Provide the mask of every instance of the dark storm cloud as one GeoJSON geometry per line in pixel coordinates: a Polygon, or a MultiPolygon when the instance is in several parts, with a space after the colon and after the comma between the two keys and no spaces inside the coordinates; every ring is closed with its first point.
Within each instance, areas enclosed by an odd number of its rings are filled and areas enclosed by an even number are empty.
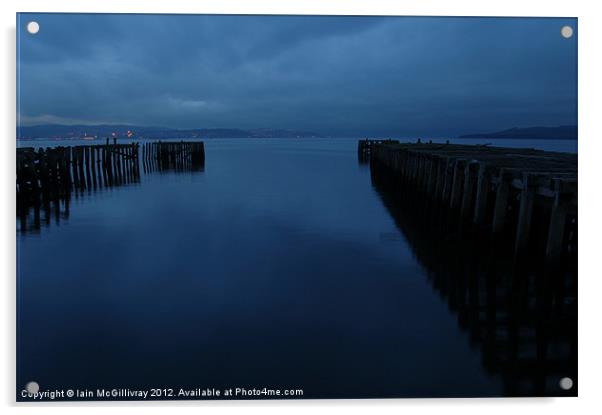
{"type": "Polygon", "coordinates": [[[124,123],[178,127],[295,128],[337,135],[445,135],[518,126],[576,124],[576,39],[563,39],[559,29],[567,23],[576,28],[576,19],[422,18],[363,17],[95,15],[25,14],[20,16],[19,112],[23,123],[124,123]],[[27,34],[24,28],[28,20],[39,21],[41,29],[35,37],[27,34]]]}

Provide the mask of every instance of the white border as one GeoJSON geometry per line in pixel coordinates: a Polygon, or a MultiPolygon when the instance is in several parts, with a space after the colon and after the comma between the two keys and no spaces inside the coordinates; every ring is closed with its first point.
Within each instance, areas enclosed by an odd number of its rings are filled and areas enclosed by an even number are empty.
{"type": "Polygon", "coordinates": [[[325,411],[342,410],[353,413],[407,411],[411,413],[497,413],[544,411],[550,414],[565,414],[570,411],[586,411],[601,407],[598,388],[600,373],[600,348],[599,322],[602,287],[597,259],[601,254],[597,237],[601,235],[599,167],[602,162],[602,133],[599,101],[601,96],[600,79],[602,69],[600,56],[602,21],[593,1],[553,1],[499,0],[495,2],[464,0],[406,0],[207,0],[200,2],[181,0],[169,0],[152,4],[129,0],[93,0],[82,2],[59,0],[51,1],[5,0],[1,3],[2,35],[2,126],[3,136],[0,141],[2,199],[0,221],[2,266],[1,341],[0,403],[8,409],[7,413],[27,413],[40,410],[48,414],[81,413],[83,409],[92,413],[119,412],[164,413],[167,406],[194,413],[216,410],[230,412],[241,410],[251,413],[325,411]],[[579,207],[580,283],[579,292],[580,312],[579,377],[580,399],[478,399],[318,401],[195,402],[64,404],[38,406],[14,403],[15,297],[14,139],[15,135],[15,15],[16,11],[47,12],[103,12],[277,14],[415,15],[510,16],[566,16],[579,18],[579,207]]]}

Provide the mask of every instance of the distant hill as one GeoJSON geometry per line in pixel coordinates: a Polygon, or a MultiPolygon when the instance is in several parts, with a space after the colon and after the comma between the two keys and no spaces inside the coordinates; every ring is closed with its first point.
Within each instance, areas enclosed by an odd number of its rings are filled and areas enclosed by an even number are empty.
{"type": "Polygon", "coordinates": [[[128,137],[128,133],[134,138],[168,139],[203,138],[298,138],[324,137],[314,132],[280,129],[271,129],[267,128],[247,130],[232,128],[175,129],[163,127],[149,127],[129,125],[71,125],[50,124],[46,125],[26,126],[17,127],[17,139],[65,138],[80,138],[86,136],[100,138],[115,136],[123,138],[128,137]]]}
{"type": "Polygon", "coordinates": [[[578,134],[578,130],[577,126],[559,126],[557,127],[542,127],[514,128],[492,133],[481,133],[460,135],[459,138],[515,138],[538,139],[577,139],[578,134]]]}

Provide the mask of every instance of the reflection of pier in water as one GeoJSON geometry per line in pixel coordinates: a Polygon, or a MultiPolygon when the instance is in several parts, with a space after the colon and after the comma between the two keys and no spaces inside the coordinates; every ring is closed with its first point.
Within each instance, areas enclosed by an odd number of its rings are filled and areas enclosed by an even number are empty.
{"type": "Polygon", "coordinates": [[[448,304],[449,309],[457,314],[458,325],[469,333],[471,344],[481,347],[483,367],[489,372],[501,376],[504,389],[502,393],[508,396],[575,396],[577,392],[577,315],[576,292],[576,257],[564,257],[552,267],[545,265],[545,256],[534,257],[517,263],[510,244],[499,243],[489,234],[481,232],[474,226],[464,226],[453,213],[406,187],[402,188],[397,177],[377,163],[371,162],[372,183],[401,231],[405,236],[416,258],[424,267],[434,288],[448,304]],[[571,377],[576,385],[569,391],[564,391],[558,386],[562,377],[571,377]]]}
{"type": "Polygon", "coordinates": [[[52,223],[58,224],[69,217],[69,211],[72,198],[78,199],[94,192],[99,192],[115,187],[140,183],[140,165],[139,160],[142,154],[144,173],[169,170],[179,172],[204,170],[204,150],[202,142],[146,143],[141,149],[139,143],[119,144],[107,141],[105,145],[62,146],[36,149],[30,148],[17,148],[17,211],[20,233],[37,232],[43,226],[48,226],[52,223]]]}

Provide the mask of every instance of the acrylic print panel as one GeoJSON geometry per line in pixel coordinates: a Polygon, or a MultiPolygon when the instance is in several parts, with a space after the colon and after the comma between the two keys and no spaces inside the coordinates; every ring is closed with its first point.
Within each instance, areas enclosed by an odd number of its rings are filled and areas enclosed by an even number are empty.
{"type": "Polygon", "coordinates": [[[577,20],[573,18],[518,18],[51,14],[26,13],[17,15],[17,305],[17,401],[81,400],[262,399],[559,396],[577,396],[577,20]]]}

